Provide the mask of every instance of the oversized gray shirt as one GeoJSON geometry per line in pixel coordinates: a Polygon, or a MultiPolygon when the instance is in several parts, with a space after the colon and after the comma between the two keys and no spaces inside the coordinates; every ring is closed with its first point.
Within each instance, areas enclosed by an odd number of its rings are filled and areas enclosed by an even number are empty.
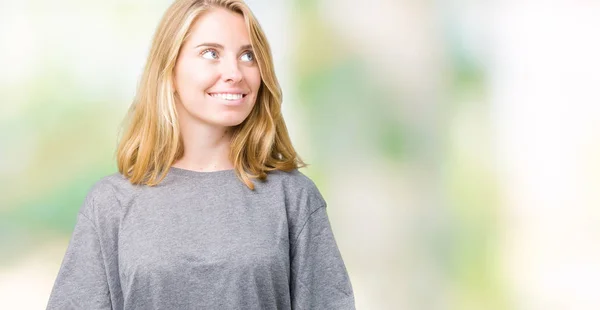
{"type": "Polygon", "coordinates": [[[301,309],[355,309],[351,283],[334,237],[326,211],[326,202],[312,181],[297,170],[290,172],[276,171],[269,173],[266,182],[255,181],[255,191],[250,190],[236,176],[233,170],[202,172],[171,168],[164,181],[154,187],[132,185],[120,173],[103,178],[90,190],[78,215],[77,222],[50,297],[47,309],[301,309]]]}

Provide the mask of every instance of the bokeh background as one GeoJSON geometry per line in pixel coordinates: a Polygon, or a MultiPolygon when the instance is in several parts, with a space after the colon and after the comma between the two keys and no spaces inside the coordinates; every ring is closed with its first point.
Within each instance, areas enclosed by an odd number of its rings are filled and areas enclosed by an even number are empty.
{"type": "MultiPolygon", "coordinates": [[[[284,95],[283,109],[295,146],[311,166],[303,171],[317,183],[328,203],[331,223],[354,286],[357,309],[600,309],[600,17],[599,1],[349,0],[247,0],[269,37],[284,95]]],[[[154,29],[170,1],[0,0],[0,309],[44,309],[85,194],[96,180],[116,171],[115,152],[120,123],[134,95],[154,29]]]]}

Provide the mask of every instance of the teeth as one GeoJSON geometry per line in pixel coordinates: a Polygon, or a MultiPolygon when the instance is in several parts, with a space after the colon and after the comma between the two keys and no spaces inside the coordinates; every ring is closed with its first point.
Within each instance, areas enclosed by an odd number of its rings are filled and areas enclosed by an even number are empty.
{"type": "Polygon", "coordinates": [[[223,93],[214,93],[209,95],[211,95],[211,96],[226,100],[238,100],[242,98],[244,96],[241,94],[223,93]]]}

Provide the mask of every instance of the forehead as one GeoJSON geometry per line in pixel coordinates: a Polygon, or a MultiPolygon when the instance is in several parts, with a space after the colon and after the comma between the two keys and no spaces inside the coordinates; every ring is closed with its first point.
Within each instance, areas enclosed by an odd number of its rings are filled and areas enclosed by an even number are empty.
{"type": "Polygon", "coordinates": [[[230,45],[245,45],[250,43],[250,40],[243,15],[223,8],[212,8],[206,12],[202,13],[191,26],[188,41],[193,44],[199,44],[208,42],[221,44],[225,46],[230,45]]]}

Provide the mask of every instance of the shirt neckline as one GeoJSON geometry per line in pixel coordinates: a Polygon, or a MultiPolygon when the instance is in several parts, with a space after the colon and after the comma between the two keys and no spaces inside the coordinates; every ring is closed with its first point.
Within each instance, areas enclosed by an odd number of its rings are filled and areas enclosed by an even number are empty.
{"type": "Polygon", "coordinates": [[[169,174],[198,178],[224,176],[235,175],[235,169],[230,169],[211,171],[197,171],[174,167],[169,167],[169,174]]]}

